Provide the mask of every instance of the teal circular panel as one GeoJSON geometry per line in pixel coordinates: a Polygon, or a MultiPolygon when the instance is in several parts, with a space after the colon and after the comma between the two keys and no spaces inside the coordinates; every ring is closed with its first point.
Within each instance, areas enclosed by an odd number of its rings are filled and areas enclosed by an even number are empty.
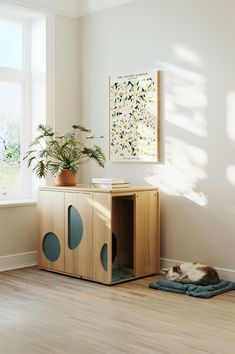
{"type": "Polygon", "coordinates": [[[100,256],[102,265],[105,271],[109,270],[108,269],[108,246],[106,242],[102,247],[100,256]]]}
{"type": "Polygon", "coordinates": [[[43,241],[42,248],[43,246],[43,251],[47,259],[53,262],[57,260],[58,259],[60,255],[60,251],[61,247],[60,246],[60,242],[58,238],[54,233],[50,232],[44,236],[43,241]]]}
{"type": "Polygon", "coordinates": [[[78,247],[82,239],[83,233],[83,225],[81,217],[77,209],[71,205],[68,209],[68,245],[71,250],[72,250],[78,247]]]}

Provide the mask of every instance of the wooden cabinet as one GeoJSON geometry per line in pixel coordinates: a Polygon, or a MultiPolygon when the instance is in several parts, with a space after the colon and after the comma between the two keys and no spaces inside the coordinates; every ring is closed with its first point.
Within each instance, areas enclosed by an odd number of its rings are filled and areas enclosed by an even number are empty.
{"type": "Polygon", "coordinates": [[[159,205],[159,190],[148,187],[140,187],[120,189],[105,189],[91,188],[87,186],[79,186],[75,187],[45,187],[39,189],[38,208],[39,229],[38,242],[38,267],[83,278],[107,284],[111,284],[157,273],[160,265],[159,205]]]}

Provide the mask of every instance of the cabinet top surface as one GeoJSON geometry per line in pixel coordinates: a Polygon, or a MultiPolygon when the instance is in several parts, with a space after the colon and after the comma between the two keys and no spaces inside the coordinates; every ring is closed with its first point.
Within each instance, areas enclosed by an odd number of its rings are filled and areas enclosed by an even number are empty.
{"type": "Polygon", "coordinates": [[[67,191],[75,192],[79,192],[84,191],[91,192],[112,193],[112,194],[119,193],[127,193],[141,191],[152,191],[150,190],[158,191],[159,189],[155,187],[143,186],[133,186],[122,188],[98,188],[88,184],[79,184],[75,186],[47,186],[39,187],[39,190],[54,191],[64,191],[69,192],[67,191]]]}

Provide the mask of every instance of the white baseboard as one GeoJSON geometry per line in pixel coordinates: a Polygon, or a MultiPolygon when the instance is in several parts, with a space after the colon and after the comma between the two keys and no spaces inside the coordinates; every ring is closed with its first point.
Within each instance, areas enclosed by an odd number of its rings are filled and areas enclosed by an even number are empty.
{"type": "Polygon", "coordinates": [[[11,255],[4,256],[0,256],[0,272],[8,270],[22,268],[31,266],[36,265],[37,261],[37,254],[36,250],[31,252],[23,253],[11,255]]]}
{"type": "MultiPolygon", "coordinates": [[[[235,283],[235,270],[223,268],[217,267],[215,267],[218,273],[220,278],[225,280],[234,281],[235,283]]],[[[177,264],[183,263],[183,261],[176,260],[164,258],[161,258],[161,262],[160,263],[161,269],[164,268],[169,268],[177,264]]]]}
{"type": "MultiPolygon", "coordinates": [[[[4,256],[0,256],[0,272],[13,269],[17,269],[27,267],[33,266],[37,264],[37,254],[36,250],[31,252],[23,253],[11,255],[4,256]]],[[[235,270],[217,267],[215,267],[221,279],[229,280],[235,282],[235,270]]],[[[164,268],[169,268],[177,264],[183,263],[183,261],[176,260],[165,258],[161,258],[161,269],[164,268]]]]}

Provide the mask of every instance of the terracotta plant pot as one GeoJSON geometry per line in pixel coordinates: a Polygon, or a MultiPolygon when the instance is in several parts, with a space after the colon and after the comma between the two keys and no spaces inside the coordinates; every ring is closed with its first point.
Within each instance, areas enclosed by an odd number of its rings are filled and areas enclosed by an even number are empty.
{"type": "Polygon", "coordinates": [[[62,170],[61,174],[55,178],[55,185],[58,186],[75,186],[76,184],[76,175],[75,175],[69,170],[65,169],[63,170],[62,170]]]}

